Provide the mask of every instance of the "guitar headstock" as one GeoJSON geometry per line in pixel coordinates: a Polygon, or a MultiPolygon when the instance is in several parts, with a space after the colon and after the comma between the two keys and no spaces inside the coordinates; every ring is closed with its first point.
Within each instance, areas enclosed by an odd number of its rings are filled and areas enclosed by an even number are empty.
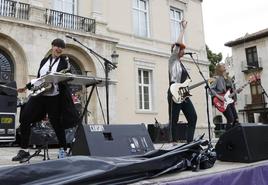
{"type": "Polygon", "coordinates": [[[261,74],[257,73],[256,74],[249,76],[248,82],[250,83],[254,82],[258,80],[260,80],[260,75],[261,74]]]}

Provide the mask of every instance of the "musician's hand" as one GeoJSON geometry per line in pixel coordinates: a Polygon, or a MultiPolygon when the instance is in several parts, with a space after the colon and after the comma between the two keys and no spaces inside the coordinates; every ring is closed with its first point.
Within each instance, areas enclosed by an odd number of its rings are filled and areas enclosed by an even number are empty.
{"type": "Polygon", "coordinates": [[[223,96],[217,95],[217,97],[220,101],[224,102],[224,100],[225,100],[223,96]]]}
{"type": "Polygon", "coordinates": [[[188,22],[184,20],[182,20],[181,25],[183,29],[186,29],[187,25],[188,22]]]}
{"type": "Polygon", "coordinates": [[[20,93],[24,93],[26,90],[25,86],[24,88],[21,88],[17,89],[17,92],[20,93]]]}

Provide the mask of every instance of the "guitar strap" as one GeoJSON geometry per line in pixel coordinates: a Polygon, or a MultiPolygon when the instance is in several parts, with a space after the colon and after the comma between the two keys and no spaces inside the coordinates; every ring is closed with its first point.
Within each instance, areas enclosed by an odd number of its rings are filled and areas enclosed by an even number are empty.
{"type": "Polygon", "coordinates": [[[49,67],[49,71],[53,70],[52,69],[52,68],[59,59],[60,57],[55,58],[54,62],[52,64],[52,59],[53,59],[51,55],[50,60],[49,67]]]}
{"type": "Polygon", "coordinates": [[[181,63],[181,67],[185,70],[187,77],[191,80],[192,80],[187,70],[183,64],[184,63],[180,62],[181,63]]]}

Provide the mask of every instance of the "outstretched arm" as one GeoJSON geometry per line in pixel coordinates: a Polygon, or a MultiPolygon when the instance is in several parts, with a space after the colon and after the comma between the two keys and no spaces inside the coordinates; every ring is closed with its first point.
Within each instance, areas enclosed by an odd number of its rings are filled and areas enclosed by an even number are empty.
{"type": "Polygon", "coordinates": [[[169,59],[169,62],[173,62],[177,59],[180,47],[180,44],[184,44],[182,42],[185,30],[187,25],[187,21],[183,20],[181,23],[181,25],[180,25],[182,29],[180,33],[176,43],[172,45],[171,49],[171,53],[172,53],[169,59]]]}
{"type": "Polygon", "coordinates": [[[187,21],[183,20],[181,23],[181,25],[180,25],[182,29],[177,40],[177,43],[182,44],[183,42],[183,38],[185,31],[185,30],[187,26],[187,21]]]}

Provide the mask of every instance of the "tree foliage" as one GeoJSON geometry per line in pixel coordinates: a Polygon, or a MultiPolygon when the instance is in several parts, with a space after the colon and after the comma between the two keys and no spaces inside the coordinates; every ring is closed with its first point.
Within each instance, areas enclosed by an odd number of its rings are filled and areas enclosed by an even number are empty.
{"type": "Polygon", "coordinates": [[[210,74],[210,76],[213,76],[215,68],[215,67],[222,59],[222,55],[221,51],[220,53],[214,53],[210,50],[208,46],[206,44],[207,57],[210,62],[209,68],[210,74]]]}

